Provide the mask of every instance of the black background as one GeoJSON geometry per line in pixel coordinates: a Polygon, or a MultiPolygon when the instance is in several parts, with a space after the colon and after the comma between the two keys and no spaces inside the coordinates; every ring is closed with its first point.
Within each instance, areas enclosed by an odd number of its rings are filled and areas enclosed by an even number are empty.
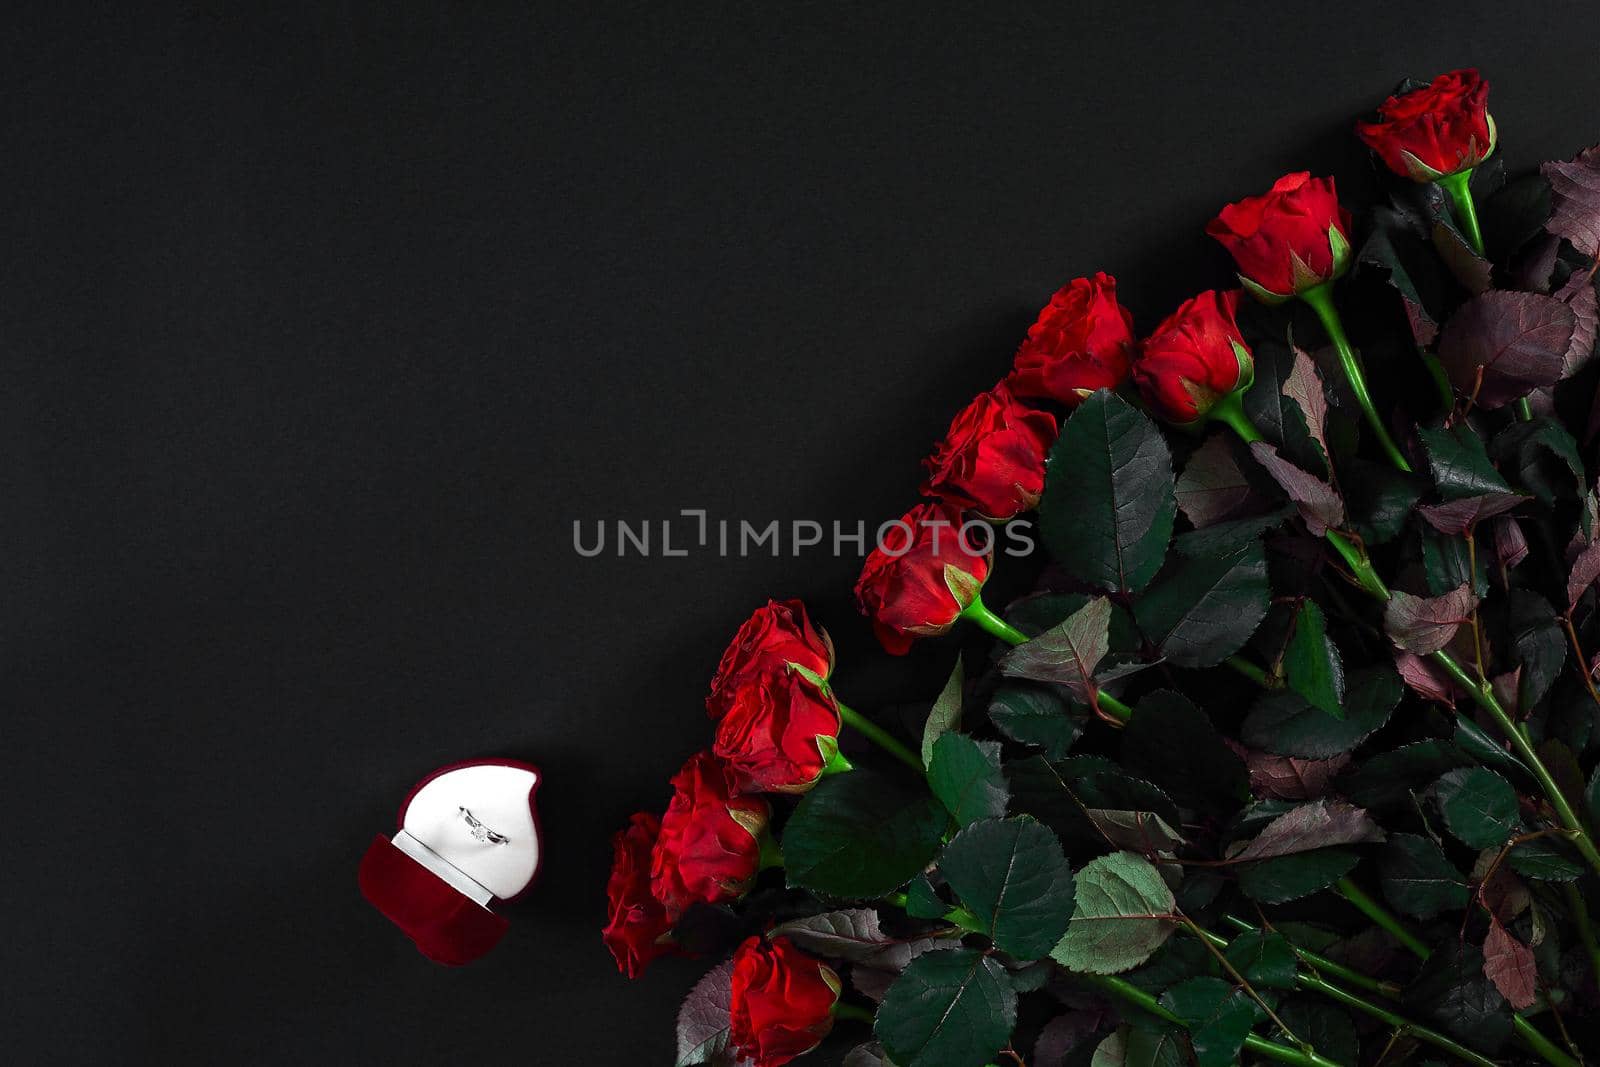
{"type": "Polygon", "coordinates": [[[1228,282],[1224,256],[1200,231],[1216,208],[1293,168],[1336,173],[1353,201],[1371,181],[1349,123],[1403,75],[1480,65],[1512,168],[1571,153],[1600,136],[1600,15],[1579,3],[1002,5],[959,18],[818,4],[606,9],[591,4],[285,4],[158,11],[149,4],[11,12],[4,30],[0,206],[0,468],[6,838],[3,1008],[9,1057],[60,1062],[669,1063],[676,1003],[707,963],[668,960],[637,984],[619,978],[599,941],[609,834],[635,808],[664,806],[667,776],[709,737],[700,701],[725,639],[765,596],[803,595],[841,645],[840,691],[866,710],[931,698],[949,667],[950,641],[890,661],[847,600],[859,560],[814,551],[800,558],[578,558],[573,520],[662,519],[697,506],[729,519],[885,520],[914,501],[921,456],[963,401],[998,378],[1034,312],[1058,284],[1096,268],[1115,273],[1143,331],[1191,291],[1228,282]],[[498,753],[540,762],[548,866],[499,949],[462,971],[430,965],[356,893],[356,862],[415,779],[445,761],[498,753]]]}

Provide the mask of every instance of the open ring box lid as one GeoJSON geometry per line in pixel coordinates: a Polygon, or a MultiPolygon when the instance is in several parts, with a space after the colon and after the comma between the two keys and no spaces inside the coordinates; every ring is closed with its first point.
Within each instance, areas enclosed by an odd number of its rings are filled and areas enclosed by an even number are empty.
{"type": "Polygon", "coordinates": [[[441,767],[418,783],[400,808],[397,831],[391,839],[377,834],[362,860],[359,873],[360,890],[369,902],[407,934],[427,958],[448,965],[461,965],[478,958],[494,946],[510,925],[507,919],[491,910],[492,903],[515,900],[528,889],[539,869],[541,854],[535,796],[541,775],[533,765],[511,760],[480,760],[441,767]]]}

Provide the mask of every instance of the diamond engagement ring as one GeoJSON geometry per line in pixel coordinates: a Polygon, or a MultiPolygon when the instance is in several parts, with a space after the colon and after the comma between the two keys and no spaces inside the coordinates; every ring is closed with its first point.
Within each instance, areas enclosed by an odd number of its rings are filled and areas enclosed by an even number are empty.
{"type": "Polygon", "coordinates": [[[481,821],[473,815],[471,811],[463,806],[458,806],[462,818],[466,823],[472,836],[477,840],[481,842],[496,844],[505,844],[510,841],[506,836],[492,830],[481,821]]]}

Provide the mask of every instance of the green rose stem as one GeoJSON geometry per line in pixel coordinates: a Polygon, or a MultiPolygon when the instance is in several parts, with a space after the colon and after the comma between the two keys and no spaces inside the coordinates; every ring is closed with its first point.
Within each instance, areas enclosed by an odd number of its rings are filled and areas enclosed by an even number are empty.
{"type": "Polygon", "coordinates": [[[873,1012],[859,1006],[846,1003],[842,1001],[837,1001],[834,1006],[833,1013],[836,1019],[857,1021],[865,1023],[870,1026],[875,1023],[875,1016],[873,1012]]]}
{"type": "Polygon", "coordinates": [[[1246,678],[1254,682],[1263,689],[1272,689],[1281,688],[1281,681],[1267,674],[1263,668],[1239,655],[1235,655],[1225,658],[1224,664],[1246,678]]]}
{"type": "MultiPolygon", "coordinates": [[[[1470,188],[1470,179],[1473,172],[1470,168],[1457,174],[1442,176],[1435,181],[1451,197],[1456,218],[1473,251],[1480,257],[1485,257],[1485,248],[1474,201],[1470,188]]],[[[1454,392],[1437,356],[1422,351],[1424,362],[1439,386],[1446,411],[1454,406],[1454,392]]],[[[1525,398],[1518,401],[1517,410],[1524,421],[1531,421],[1532,415],[1525,398]]]]}
{"type": "MultiPolygon", "coordinates": [[[[1600,873],[1600,853],[1531,742],[1500,703],[1488,682],[1474,680],[1448,651],[1441,649],[1430,656],[1480,707],[1492,717],[1537,779],[1560,823],[1569,833],[1576,847],[1594,869],[1600,873]]],[[[1329,530],[1328,538],[1350,567],[1362,589],[1381,603],[1388,603],[1391,593],[1375,572],[1364,550],[1336,531],[1329,530]]]]}
{"type": "MultiPolygon", "coordinates": [[[[1495,1062],[1461,1045],[1442,1033],[1416,1023],[1381,1006],[1370,1002],[1317,976],[1296,970],[1296,984],[1305,990],[1318,993],[1350,1008],[1363,1012],[1467,1062],[1485,1067],[1495,1062]]],[[[1312,953],[1306,952],[1290,944],[1297,956],[1311,965],[1335,974],[1342,972],[1347,979],[1352,975],[1361,980],[1352,984],[1374,983],[1369,979],[1312,953]]],[[[1551,1045],[1560,1060],[1545,1058],[1561,1067],[1576,1067],[1575,1063],[1551,1045]]],[[[1216,948],[1226,948],[1227,940],[1213,933],[1205,932],[1205,938],[1216,948]]],[[[1243,931],[1254,931],[1254,926],[1230,916],[1226,920],[1243,931]]],[[[1395,992],[1381,987],[1374,990],[1392,998],[1395,992]]]]}
{"type": "Polygon", "coordinates": [[[1371,398],[1360,359],[1349,343],[1332,296],[1332,281],[1302,291],[1299,295],[1315,312],[1336,349],[1348,383],[1369,424],[1390,461],[1398,468],[1409,473],[1411,468],[1391,437],[1371,398]]]}
{"type": "Polygon", "coordinates": [[[961,611],[958,617],[974,623],[996,637],[1014,646],[1026,643],[1029,638],[989,609],[978,593],[966,608],[961,611]]]}
{"type": "MultiPolygon", "coordinates": [[[[1006,622],[987,607],[979,594],[958,617],[974,622],[992,635],[1014,646],[1025,644],[1030,640],[1028,636],[1006,622]]],[[[1096,709],[1107,714],[1123,725],[1131,719],[1134,710],[1126,704],[1102,690],[1097,689],[1094,696],[1094,702],[1096,709]]]]}
{"type": "MultiPolygon", "coordinates": [[[[1286,942],[1300,960],[1316,971],[1330,974],[1354,986],[1390,999],[1399,999],[1400,988],[1392,983],[1380,981],[1328,958],[1300,947],[1285,937],[1286,942]]],[[[1223,920],[1241,933],[1256,933],[1259,929],[1247,921],[1230,914],[1223,916],[1223,920]]]]}
{"type": "Polygon", "coordinates": [[[920,775],[924,773],[925,769],[920,759],[905,746],[886,731],[835,698],[842,722],[856,730],[883,750],[913,769],[920,775]]]}
{"type": "MultiPolygon", "coordinates": [[[[1341,879],[1339,889],[1376,924],[1390,933],[1405,947],[1421,960],[1429,959],[1432,951],[1404,926],[1402,922],[1346,879],[1341,879]],[[1358,898],[1365,898],[1365,906],[1358,902],[1358,898]]],[[[1553,1044],[1526,1018],[1519,1014],[1513,1014],[1513,1025],[1522,1041],[1548,1062],[1559,1067],[1577,1067],[1577,1062],[1553,1044]]],[[[1291,943],[1291,947],[1299,957],[1313,966],[1339,973],[1326,965],[1333,963],[1302,950],[1291,943]]],[[[1225,920],[1243,931],[1253,930],[1249,923],[1228,915],[1225,920]]],[[[1341,995],[1335,998],[1366,1010],[1372,1006],[1363,1003],[1352,1004],[1347,993],[1329,986],[1341,995]]],[[[1341,976],[1357,985],[1372,981],[1362,976],[1358,982],[1347,969],[1339,968],[1347,972],[1341,976]]],[[[1296,975],[1301,985],[1309,989],[1322,989],[1303,980],[1306,976],[1296,975]]],[[[1377,988],[1373,990],[1391,998],[1395,996],[1392,989],[1377,988]]],[[[1407,1024],[1417,1036],[1422,1036],[1421,1029],[1412,1024],[1407,1024]]]]}
{"type": "Polygon", "coordinates": [[[1452,200],[1456,217],[1474,252],[1482,258],[1485,254],[1485,246],[1470,185],[1473,168],[1467,169],[1435,179],[1435,183],[1445,190],[1452,200]]]}
{"type": "Polygon", "coordinates": [[[1339,893],[1375,924],[1389,933],[1406,948],[1420,958],[1426,959],[1430,952],[1427,946],[1406,928],[1390,913],[1367,894],[1349,878],[1340,878],[1336,885],[1339,893]]]}
{"type": "MultiPolygon", "coordinates": [[[[1576,847],[1595,871],[1600,872],[1600,852],[1530,741],[1499,702],[1488,683],[1472,679],[1449,652],[1441,649],[1430,656],[1479,706],[1493,718],[1537,779],[1560,823],[1570,834],[1576,847]]],[[[1360,588],[1380,603],[1387,604],[1391,597],[1391,592],[1373,567],[1365,549],[1343,532],[1329,528],[1324,536],[1347,565],[1360,588]]],[[[1209,416],[1228,425],[1248,444],[1263,438],[1244,413],[1237,393],[1215,404],[1209,416]]],[[[1396,452],[1390,458],[1407,473],[1411,469],[1396,452]]]]}
{"type": "MultiPolygon", "coordinates": [[[[969,933],[984,933],[986,928],[974,913],[962,906],[958,906],[943,914],[942,918],[969,933]]],[[[893,905],[903,911],[907,909],[908,897],[905,892],[895,892],[883,898],[884,902],[893,905]]]]}
{"type": "MultiPolygon", "coordinates": [[[[1122,978],[1112,975],[1093,975],[1070,972],[1075,977],[1111,995],[1125,1000],[1170,1023],[1189,1029],[1181,1018],[1160,1004],[1157,998],[1122,978]]],[[[1244,1048],[1264,1058],[1301,1067],[1341,1067],[1309,1049],[1297,1049],[1263,1038],[1252,1032],[1245,1036],[1244,1048]]],[[[1483,1067],[1493,1067],[1493,1061],[1478,1057],[1468,1061],[1483,1067]]]]}
{"type": "Polygon", "coordinates": [[[1568,881],[1561,886],[1569,908],[1573,916],[1580,940],[1588,955],[1597,980],[1600,981],[1600,944],[1597,944],[1595,932],[1583,899],[1574,883],[1568,881]]]}

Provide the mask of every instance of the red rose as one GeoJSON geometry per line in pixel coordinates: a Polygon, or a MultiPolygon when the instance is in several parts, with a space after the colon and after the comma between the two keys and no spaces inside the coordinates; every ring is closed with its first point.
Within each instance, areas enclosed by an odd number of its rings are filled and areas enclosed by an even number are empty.
{"type": "Polygon", "coordinates": [[[1004,384],[978,396],[954,418],[945,439],[924,463],[930,475],[921,492],[995,521],[1007,520],[1036,506],[1043,489],[1046,456],[1058,433],[1055,416],[1024,406],[1004,384]]]}
{"type": "Polygon", "coordinates": [[[1378,109],[1378,121],[1357,123],[1356,134],[1392,171],[1421,183],[1478,166],[1494,151],[1497,130],[1487,110],[1488,85],[1474,69],[1466,69],[1442,74],[1427,86],[1387,98],[1378,109]]]}
{"type": "Polygon", "coordinates": [[[721,658],[707,700],[707,709],[713,719],[721,719],[726,715],[751,677],[776,669],[787,670],[788,665],[798,666],[824,680],[832,674],[834,647],[825,631],[813,625],[801,600],[792,599],[784,602],[770,601],[743,623],[721,658]]]}
{"type": "Polygon", "coordinates": [[[660,828],[660,821],[652,813],[642,812],[632,816],[628,826],[612,836],[613,864],[607,886],[608,920],[602,936],[620,971],[630,978],[637,978],[652,960],[675,951],[677,947],[665,938],[672,926],[664,909],[651,893],[650,859],[660,828]]]}
{"type": "Polygon", "coordinates": [[[751,937],[740,946],[733,958],[730,1013],[730,1044],[739,1056],[752,1060],[756,1067],[779,1067],[816,1048],[832,1029],[841,983],[835,971],[795,947],[788,939],[779,935],[768,944],[759,937],[751,937]]]}
{"type": "Polygon", "coordinates": [[[1340,276],[1349,262],[1348,238],[1349,214],[1339,207],[1334,181],[1330,178],[1313,180],[1307,172],[1282,176],[1265,196],[1251,197],[1227,206],[1206,226],[1206,233],[1221,242],[1237,262],[1241,281],[1252,294],[1269,302],[1281,301],[1340,276]]]}
{"type": "Polygon", "coordinates": [[[1099,272],[1091,278],[1078,278],[1056,292],[1030,329],[1015,358],[1013,370],[1006,382],[1018,396],[1053,399],[1072,408],[1099,388],[1115,388],[1126,379],[1134,341],[1132,317],[1116,300],[1114,278],[1099,272]]]}
{"type": "Polygon", "coordinates": [[[674,922],[695,900],[715,904],[736,899],[747,893],[760,867],[760,840],[770,817],[769,805],[757,797],[732,796],[722,764],[709,752],[701,752],[688,760],[670,782],[676,790],[663,818],[652,856],[651,889],[674,922]]]}
{"type": "Polygon", "coordinates": [[[713,752],[724,764],[729,780],[738,792],[804,793],[815,785],[836,748],[841,722],[835,699],[797,671],[781,666],[746,678],[729,697],[717,726],[713,752]]]}
{"type": "Polygon", "coordinates": [[[975,536],[971,545],[962,533],[962,513],[945,503],[925,502],[880,531],[879,546],[869,555],[853,591],[860,611],[870,619],[882,646],[894,656],[907,653],[916,637],[944,634],[954,625],[963,610],[975,600],[988,574],[992,546],[975,536]]]}
{"type": "Polygon", "coordinates": [[[1191,423],[1206,414],[1217,400],[1252,381],[1253,361],[1235,322],[1240,290],[1207,291],[1185,302],[1154,331],[1144,344],[1131,374],[1147,405],[1161,417],[1177,424],[1191,423]]]}

